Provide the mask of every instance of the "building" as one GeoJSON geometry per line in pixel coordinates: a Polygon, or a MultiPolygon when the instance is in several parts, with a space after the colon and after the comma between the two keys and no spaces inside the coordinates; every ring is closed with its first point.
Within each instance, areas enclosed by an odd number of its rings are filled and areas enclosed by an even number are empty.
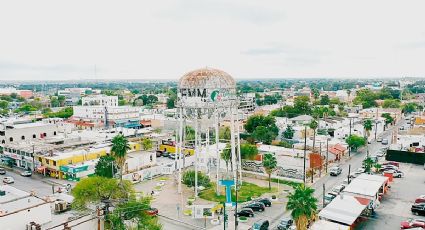
{"type": "Polygon", "coordinates": [[[92,123],[92,127],[113,127],[136,128],[141,128],[140,120],[139,109],[138,107],[125,106],[102,106],[74,106],[73,108],[74,114],[71,120],[92,123]]]}
{"type": "MultiPolygon", "coordinates": [[[[32,225],[40,226],[47,223],[52,221],[52,217],[51,204],[48,202],[32,194],[28,193],[7,185],[0,185],[0,223],[1,229],[13,230],[17,230],[28,229],[27,226],[31,223],[35,223],[32,225]]],[[[36,229],[35,227],[30,229],[36,229]]]]}
{"type": "Polygon", "coordinates": [[[91,88],[66,88],[63,90],[58,90],[57,94],[59,95],[57,96],[64,96],[65,98],[65,104],[68,106],[77,105],[82,96],[86,95],[86,92],[91,91],[91,88]]]}
{"type": "Polygon", "coordinates": [[[85,106],[91,106],[95,105],[104,106],[110,106],[114,107],[118,106],[118,96],[114,96],[98,95],[89,95],[91,96],[82,97],[82,105],[85,106]]]}
{"type": "Polygon", "coordinates": [[[38,122],[30,122],[24,121],[27,123],[18,123],[18,121],[13,122],[9,122],[5,121],[7,122],[0,123],[0,145],[2,145],[16,142],[20,142],[28,140],[42,139],[48,137],[55,136],[59,133],[58,125],[50,123],[38,122]]]}
{"type": "Polygon", "coordinates": [[[359,117],[361,118],[365,118],[375,120],[373,119],[381,118],[383,113],[388,113],[394,118],[395,122],[398,122],[402,117],[402,110],[398,108],[367,108],[369,109],[364,109],[359,112],[359,117]]]}

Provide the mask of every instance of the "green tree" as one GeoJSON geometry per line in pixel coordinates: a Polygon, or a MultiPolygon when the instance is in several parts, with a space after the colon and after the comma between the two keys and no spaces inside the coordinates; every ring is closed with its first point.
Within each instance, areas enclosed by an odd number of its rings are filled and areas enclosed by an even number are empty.
{"type": "Polygon", "coordinates": [[[132,187],[131,182],[127,181],[123,181],[119,187],[120,182],[116,179],[96,176],[93,177],[85,178],[78,182],[72,190],[72,195],[74,196],[74,200],[72,205],[77,208],[86,208],[88,203],[99,203],[103,200],[116,199],[123,199],[128,197],[130,193],[134,191],[132,187]]]}
{"type": "Polygon", "coordinates": [[[175,98],[168,98],[166,102],[167,107],[168,109],[172,109],[175,108],[175,98]]]}
{"type": "Polygon", "coordinates": [[[256,140],[260,142],[262,142],[266,144],[271,144],[271,142],[275,139],[277,135],[263,126],[258,126],[254,131],[252,134],[252,137],[256,140]]]}
{"type": "Polygon", "coordinates": [[[323,105],[329,105],[330,103],[329,95],[325,94],[326,95],[321,95],[320,98],[320,104],[323,105]]]}
{"type": "Polygon", "coordinates": [[[241,154],[241,158],[244,159],[252,159],[258,154],[258,150],[256,145],[248,144],[241,144],[240,146],[241,154]]]}
{"type": "Polygon", "coordinates": [[[130,229],[145,230],[161,230],[162,228],[161,224],[158,223],[158,218],[147,215],[147,211],[151,208],[150,203],[150,198],[147,197],[139,199],[132,198],[127,201],[118,203],[112,212],[106,216],[105,229],[112,230],[126,230],[130,229]],[[132,228],[135,224],[138,227],[132,228]],[[129,222],[134,224],[130,226],[129,222]]]}
{"type": "Polygon", "coordinates": [[[271,175],[276,168],[277,167],[277,163],[276,158],[273,154],[269,153],[265,153],[263,157],[263,161],[262,163],[265,170],[268,175],[269,179],[269,190],[271,190],[271,175]]]}
{"type": "Polygon", "coordinates": [[[318,200],[314,196],[314,189],[313,189],[302,184],[295,188],[294,192],[289,193],[286,208],[291,211],[291,215],[295,222],[298,230],[307,230],[307,225],[310,219],[316,214],[317,208],[317,204],[318,200]]]}
{"type": "Polygon", "coordinates": [[[147,138],[143,138],[141,142],[143,150],[147,151],[148,150],[152,149],[153,148],[153,144],[151,139],[147,138]]]}
{"type": "Polygon", "coordinates": [[[291,125],[288,125],[284,131],[283,133],[283,137],[287,139],[292,139],[294,136],[295,131],[294,130],[291,125]]]}
{"type": "Polygon", "coordinates": [[[219,139],[222,140],[230,140],[231,138],[231,132],[230,127],[226,126],[224,127],[220,127],[219,132],[219,139]]]}
{"type": "Polygon", "coordinates": [[[373,124],[372,120],[368,119],[366,119],[363,124],[364,129],[367,137],[371,136],[370,135],[370,131],[372,130],[373,124]]]}
{"type": "Polygon", "coordinates": [[[118,169],[116,165],[115,164],[115,160],[113,156],[109,155],[104,155],[106,156],[101,156],[95,167],[95,173],[97,176],[109,178],[113,178],[114,176],[118,171],[118,169]]]}
{"type": "Polygon", "coordinates": [[[352,149],[356,150],[360,147],[365,145],[366,143],[366,141],[364,137],[362,137],[355,135],[350,135],[346,140],[346,142],[349,146],[352,149]]]}
{"type": "Polygon", "coordinates": [[[375,107],[377,105],[375,101],[378,97],[374,92],[369,89],[362,89],[357,91],[357,96],[354,98],[353,103],[357,105],[360,104],[365,108],[375,107]]]}
{"type": "Polygon", "coordinates": [[[377,163],[374,165],[374,167],[377,173],[378,172],[379,172],[382,166],[381,164],[377,163]]]}
{"type": "MultiPolygon", "coordinates": [[[[195,171],[193,170],[188,170],[184,172],[182,180],[183,184],[188,185],[186,186],[191,187],[195,186],[195,171]]],[[[200,171],[196,174],[198,174],[198,186],[202,186],[207,187],[205,188],[211,187],[210,179],[207,175],[200,171]]]]}
{"type": "Polygon", "coordinates": [[[365,173],[366,171],[367,173],[371,172],[371,169],[374,163],[374,161],[369,157],[367,157],[367,158],[363,160],[362,164],[365,169],[365,173]]]}
{"type": "Polygon", "coordinates": [[[112,155],[115,159],[118,166],[120,170],[120,180],[122,184],[122,182],[123,170],[126,159],[127,151],[131,149],[130,148],[128,141],[123,135],[119,134],[112,139],[112,146],[111,151],[112,155]]]}
{"type": "Polygon", "coordinates": [[[415,103],[407,103],[403,105],[403,112],[407,114],[414,112],[415,112],[418,107],[419,106],[415,103]]]}
{"type": "Polygon", "coordinates": [[[316,88],[314,88],[311,90],[314,98],[316,101],[319,97],[320,93],[318,89],[316,88]]]}
{"type": "Polygon", "coordinates": [[[394,119],[389,113],[384,113],[380,116],[384,118],[385,118],[385,125],[387,128],[388,124],[389,124],[393,123],[394,119]]]}
{"type": "Polygon", "coordinates": [[[385,99],[382,106],[384,108],[400,108],[401,104],[400,100],[396,99],[385,99]]]}
{"type": "Polygon", "coordinates": [[[221,158],[225,161],[226,165],[226,169],[227,173],[229,171],[229,167],[228,167],[231,157],[231,147],[229,143],[225,145],[227,146],[226,147],[221,153],[221,158]]]}
{"type": "Polygon", "coordinates": [[[299,96],[295,98],[294,102],[294,106],[295,112],[296,110],[298,114],[310,114],[311,112],[310,106],[309,104],[310,100],[308,96],[299,96]]]}
{"type": "Polygon", "coordinates": [[[318,122],[317,121],[313,119],[313,121],[312,119],[309,125],[310,128],[313,129],[313,152],[315,149],[315,141],[316,133],[318,125],[318,122]]]}

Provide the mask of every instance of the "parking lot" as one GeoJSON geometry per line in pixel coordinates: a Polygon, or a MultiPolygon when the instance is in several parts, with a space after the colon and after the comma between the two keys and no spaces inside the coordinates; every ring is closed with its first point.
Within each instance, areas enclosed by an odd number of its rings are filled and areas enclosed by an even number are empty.
{"type": "Polygon", "coordinates": [[[358,225],[355,229],[379,230],[386,229],[390,230],[400,229],[400,224],[403,220],[407,220],[409,218],[414,218],[425,219],[425,217],[416,216],[411,213],[410,209],[416,197],[425,193],[425,175],[424,166],[420,165],[407,164],[401,163],[400,168],[405,174],[405,178],[395,178],[391,184],[391,188],[388,193],[383,199],[379,207],[375,210],[377,215],[376,218],[372,218],[358,225]]]}

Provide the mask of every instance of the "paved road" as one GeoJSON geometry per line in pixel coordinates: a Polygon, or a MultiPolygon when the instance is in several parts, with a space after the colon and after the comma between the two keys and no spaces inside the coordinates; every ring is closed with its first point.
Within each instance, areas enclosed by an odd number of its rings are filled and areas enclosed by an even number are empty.
{"type": "Polygon", "coordinates": [[[55,178],[45,177],[41,175],[35,174],[30,177],[23,177],[16,172],[15,171],[7,170],[7,171],[6,175],[0,175],[0,181],[2,182],[4,177],[9,176],[13,177],[15,181],[11,186],[12,186],[18,189],[28,192],[35,191],[37,196],[42,197],[53,194],[52,193],[52,185],[56,185],[68,183],[67,181],[54,179],[55,178]]]}
{"type": "MultiPolygon", "coordinates": [[[[355,172],[359,168],[362,166],[362,162],[367,155],[366,147],[356,152],[351,152],[351,159],[346,159],[344,163],[339,163],[343,170],[339,176],[333,177],[327,175],[315,182],[312,186],[315,190],[315,195],[319,200],[319,207],[322,208],[323,194],[323,184],[325,184],[325,188],[326,192],[331,191],[333,187],[342,184],[343,180],[347,178],[349,170],[351,164],[351,173],[355,172]]],[[[405,125],[406,121],[401,119],[396,125],[391,127],[387,130],[379,135],[378,137],[387,138],[390,142],[391,140],[392,131],[399,129],[400,126],[405,125]]],[[[371,155],[375,154],[379,149],[389,145],[384,145],[380,142],[372,141],[368,146],[370,156],[371,155]]]]}

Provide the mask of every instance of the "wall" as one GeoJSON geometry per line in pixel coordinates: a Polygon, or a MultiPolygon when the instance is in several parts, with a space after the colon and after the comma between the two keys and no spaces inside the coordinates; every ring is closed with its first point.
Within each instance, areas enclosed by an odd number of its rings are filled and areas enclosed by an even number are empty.
{"type": "Polygon", "coordinates": [[[45,125],[13,129],[6,129],[5,134],[5,136],[0,136],[0,143],[12,143],[42,138],[42,134],[46,133],[46,137],[50,137],[55,136],[54,134],[59,132],[57,125],[53,124],[45,124],[45,125]],[[25,140],[22,140],[22,136],[24,136],[25,140]],[[10,140],[11,136],[13,138],[12,142],[10,140]],[[35,139],[34,137],[33,135],[35,135],[35,139]]]}
{"type": "Polygon", "coordinates": [[[49,222],[52,220],[50,204],[49,203],[45,203],[41,205],[30,209],[26,209],[19,212],[4,216],[0,217],[0,224],[1,230],[21,230],[26,229],[26,225],[33,221],[39,224],[44,224],[49,222]]]}
{"type": "Polygon", "coordinates": [[[394,161],[401,162],[418,164],[423,165],[425,164],[425,153],[401,151],[395,150],[387,150],[387,153],[385,157],[387,161],[394,161]]]}

